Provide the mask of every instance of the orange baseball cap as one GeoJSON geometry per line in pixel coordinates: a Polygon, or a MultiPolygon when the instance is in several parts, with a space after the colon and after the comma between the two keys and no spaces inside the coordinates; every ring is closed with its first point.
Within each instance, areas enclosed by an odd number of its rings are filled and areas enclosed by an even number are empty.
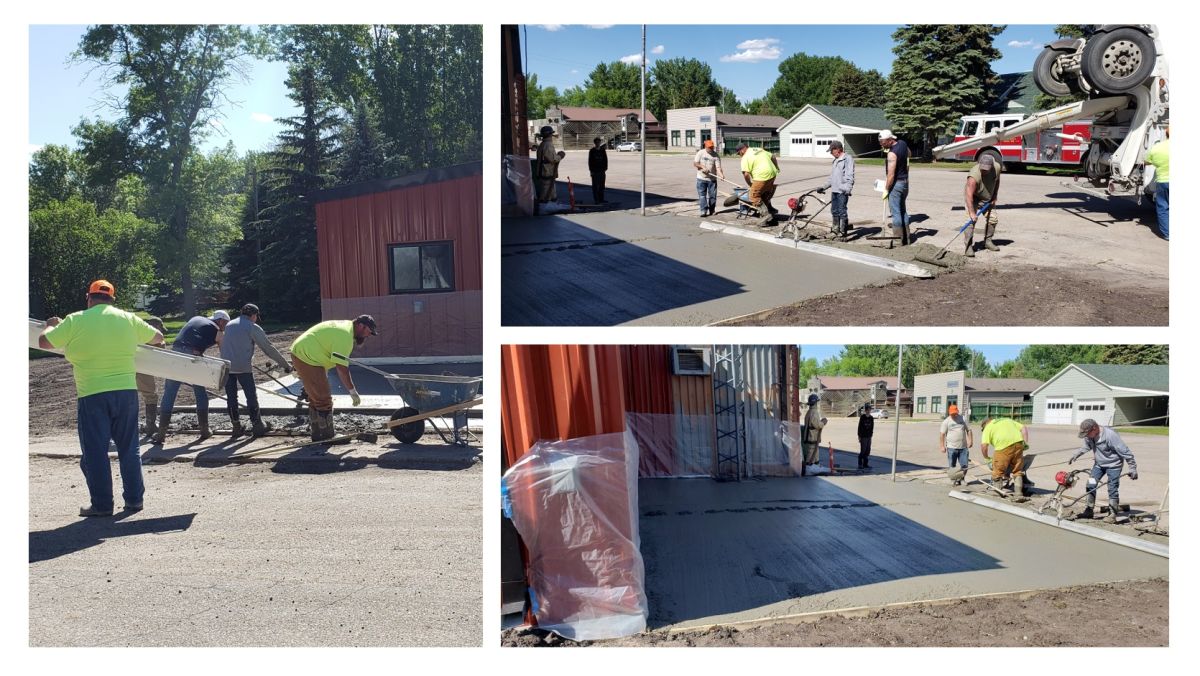
{"type": "Polygon", "coordinates": [[[710,148],[714,147],[714,142],[711,140],[705,140],[702,145],[706,148],[710,148]]]}
{"type": "Polygon", "coordinates": [[[106,280],[101,279],[93,282],[89,288],[89,294],[103,294],[115,298],[115,286],[106,280]]]}
{"type": "Polygon", "coordinates": [[[958,413],[958,409],[957,405],[951,404],[948,408],[948,412],[951,416],[958,413]]]}

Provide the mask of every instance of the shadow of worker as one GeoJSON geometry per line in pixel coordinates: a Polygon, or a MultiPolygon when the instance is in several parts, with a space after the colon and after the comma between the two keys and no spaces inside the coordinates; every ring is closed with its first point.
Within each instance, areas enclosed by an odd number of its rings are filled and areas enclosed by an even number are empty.
{"type": "Polygon", "coordinates": [[[99,545],[110,539],[129,536],[187,530],[192,524],[196,513],[127,521],[123,520],[129,513],[121,512],[113,517],[86,518],[52,530],[31,531],[29,535],[29,564],[53,559],[99,545]]]}

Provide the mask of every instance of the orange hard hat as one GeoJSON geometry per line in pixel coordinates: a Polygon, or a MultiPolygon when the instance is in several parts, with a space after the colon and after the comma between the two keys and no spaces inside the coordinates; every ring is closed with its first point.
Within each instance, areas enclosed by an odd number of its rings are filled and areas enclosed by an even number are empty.
{"type": "Polygon", "coordinates": [[[948,412],[950,415],[954,415],[958,413],[959,410],[957,406],[958,405],[952,404],[948,406],[948,412]]]}
{"type": "Polygon", "coordinates": [[[103,294],[115,298],[115,286],[106,280],[100,279],[91,283],[88,294],[103,294]]]}

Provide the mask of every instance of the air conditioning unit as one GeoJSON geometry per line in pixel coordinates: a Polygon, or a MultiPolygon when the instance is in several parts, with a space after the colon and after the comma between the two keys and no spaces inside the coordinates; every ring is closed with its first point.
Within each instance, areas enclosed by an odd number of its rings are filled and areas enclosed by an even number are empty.
{"type": "Polygon", "coordinates": [[[672,371],[674,375],[695,376],[705,376],[711,374],[711,348],[672,347],[672,371]]]}

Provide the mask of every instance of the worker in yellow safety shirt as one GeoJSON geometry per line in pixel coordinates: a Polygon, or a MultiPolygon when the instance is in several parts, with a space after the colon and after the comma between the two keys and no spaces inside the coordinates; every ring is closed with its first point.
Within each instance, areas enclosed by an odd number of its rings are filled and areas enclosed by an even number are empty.
{"type": "Polygon", "coordinates": [[[771,204],[770,200],[775,192],[775,182],[779,172],[778,162],[771,152],[762,148],[751,148],[744,143],[737,145],[736,153],[741,157],[740,169],[749,188],[749,198],[751,203],[758,211],[761,217],[759,225],[765,227],[773,224],[777,211],[771,204]]]}
{"type": "Polygon", "coordinates": [[[291,347],[294,369],[302,383],[308,399],[311,437],[314,442],[336,437],[332,416],[333,406],[332,394],[327,374],[328,369],[335,369],[343,385],[350,395],[354,406],[361,404],[361,398],[355,387],[350,373],[348,357],[355,345],[361,345],[367,336],[377,336],[375,320],[369,315],[361,315],[353,320],[334,320],[322,322],[310,328],[295,340],[291,347]]]}
{"type": "Polygon", "coordinates": [[[981,452],[984,458],[989,459],[989,446],[996,454],[992,461],[992,482],[998,487],[1006,485],[1010,476],[1013,483],[1013,492],[1015,496],[1022,496],[1024,485],[1024,469],[1023,452],[1028,448],[1028,429],[1020,423],[1010,418],[988,418],[982,422],[981,452]]]}

